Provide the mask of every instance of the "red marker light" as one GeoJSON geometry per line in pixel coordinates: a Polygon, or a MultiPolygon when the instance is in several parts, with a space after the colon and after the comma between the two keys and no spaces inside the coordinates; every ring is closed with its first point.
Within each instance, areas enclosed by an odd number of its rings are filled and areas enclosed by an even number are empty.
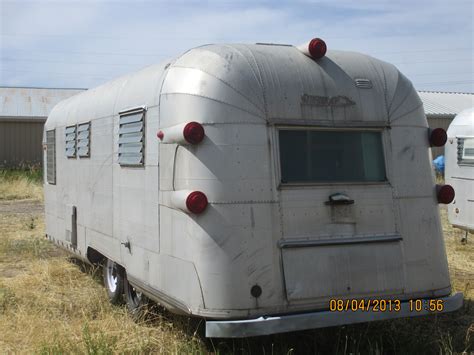
{"type": "Polygon", "coordinates": [[[161,140],[163,140],[164,136],[163,130],[162,132],[161,130],[157,133],[157,137],[161,140]]]}
{"type": "Polygon", "coordinates": [[[202,213],[206,208],[208,204],[208,202],[207,198],[205,194],[199,191],[194,191],[190,193],[186,199],[186,206],[189,211],[193,213],[198,214],[202,213]]]}
{"type": "Polygon", "coordinates": [[[437,128],[433,129],[429,129],[429,136],[430,146],[435,147],[441,147],[445,145],[447,140],[447,135],[446,131],[442,128],[437,128]]]}
{"type": "Polygon", "coordinates": [[[448,204],[452,202],[454,200],[455,196],[455,192],[452,186],[446,184],[444,185],[436,185],[437,194],[437,198],[439,203],[448,204]]]}
{"type": "Polygon", "coordinates": [[[321,39],[319,38],[315,38],[310,41],[308,46],[308,50],[312,58],[316,59],[320,59],[321,58],[325,55],[327,50],[327,46],[325,42],[321,39]]]}
{"type": "Polygon", "coordinates": [[[204,138],[205,135],[204,128],[200,123],[196,122],[191,122],[187,124],[186,125],[183,130],[183,135],[186,141],[191,144],[197,144],[201,142],[204,138]]]}

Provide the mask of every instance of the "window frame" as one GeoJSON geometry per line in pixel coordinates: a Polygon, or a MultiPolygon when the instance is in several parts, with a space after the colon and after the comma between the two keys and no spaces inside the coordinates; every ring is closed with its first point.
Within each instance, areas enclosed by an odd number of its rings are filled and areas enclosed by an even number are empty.
{"type": "Polygon", "coordinates": [[[463,158],[464,152],[465,151],[464,142],[466,139],[473,140],[474,142],[474,137],[472,136],[457,136],[456,139],[457,158],[457,162],[458,166],[474,166],[474,157],[470,159],[463,158]]]}
{"type": "Polygon", "coordinates": [[[146,164],[146,120],[147,106],[140,106],[120,111],[118,115],[117,143],[117,163],[120,167],[127,168],[145,168],[146,164]],[[142,120],[141,118],[142,126],[142,162],[137,164],[125,163],[120,163],[120,135],[121,121],[122,117],[125,117],[137,114],[142,113],[142,120]]]}
{"type": "Polygon", "coordinates": [[[354,127],[341,126],[339,127],[314,126],[306,125],[288,125],[282,124],[280,125],[276,125],[273,134],[273,151],[275,158],[275,173],[277,189],[291,189],[305,187],[332,186],[350,185],[357,186],[368,186],[375,185],[377,186],[390,185],[391,168],[390,167],[387,152],[389,148],[387,140],[388,140],[386,126],[354,127]],[[322,131],[347,132],[380,132],[381,138],[383,160],[385,169],[385,181],[334,181],[312,182],[288,182],[284,183],[281,181],[282,177],[281,164],[279,132],[283,130],[322,131]]]}
{"type": "Polygon", "coordinates": [[[77,158],[77,125],[69,125],[71,126],[66,126],[64,129],[64,151],[66,158],[70,159],[74,159],[77,158]],[[67,135],[72,133],[68,133],[67,130],[70,128],[74,128],[74,154],[72,155],[68,155],[67,152],[68,151],[67,144],[70,142],[72,142],[72,140],[68,141],[67,139],[67,135]]]}
{"type": "Polygon", "coordinates": [[[56,185],[57,177],[56,163],[57,157],[57,149],[56,129],[52,129],[50,130],[46,130],[46,182],[50,185],[56,185]],[[50,171],[48,165],[49,167],[50,162],[50,158],[49,154],[50,150],[50,145],[51,145],[48,139],[48,133],[49,133],[52,132],[53,134],[53,144],[54,148],[52,150],[53,159],[52,162],[53,166],[52,177],[53,177],[50,181],[50,174],[49,176],[50,171]]]}
{"type": "Polygon", "coordinates": [[[76,133],[76,154],[77,158],[82,159],[89,159],[91,156],[91,143],[92,125],[92,121],[86,121],[88,122],[84,122],[77,124],[76,133]],[[88,146],[88,151],[87,155],[83,155],[79,154],[79,145],[78,147],[79,141],[79,126],[82,126],[87,124],[88,125],[88,129],[87,130],[89,134],[88,135],[88,141],[87,148],[88,146]]]}

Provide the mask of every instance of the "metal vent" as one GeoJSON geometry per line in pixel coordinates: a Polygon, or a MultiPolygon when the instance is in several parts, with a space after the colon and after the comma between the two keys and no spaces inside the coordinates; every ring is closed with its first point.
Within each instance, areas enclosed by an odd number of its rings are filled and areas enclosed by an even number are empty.
{"type": "Polygon", "coordinates": [[[46,131],[46,176],[48,184],[56,184],[56,148],[55,150],[56,143],[55,134],[55,130],[46,131]]]}
{"type": "Polygon", "coordinates": [[[77,155],[81,158],[85,158],[90,157],[90,132],[91,124],[92,123],[89,122],[81,124],[78,125],[77,134],[77,155]]]}
{"type": "Polygon", "coordinates": [[[355,79],[355,81],[356,87],[366,89],[370,89],[373,87],[372,82],[368,79],[358,78],[360,79],[355,79]]]}
{"type": "Polygon", "coordinates": [[[76,131],[77,127],[75,126],[70,126],[65,128],[65,148],[66,156],[69,158],[75,158],[76,156],[76,131]]]}
{"type": "Polygon", "coordinates": [[[139,166],[144,164],[144,153],[145,149],[144,134],[144,110],[142,110],[120,115],[119,128],[119,137],[118,162],[120,165],[131,166],[139,166]]]}

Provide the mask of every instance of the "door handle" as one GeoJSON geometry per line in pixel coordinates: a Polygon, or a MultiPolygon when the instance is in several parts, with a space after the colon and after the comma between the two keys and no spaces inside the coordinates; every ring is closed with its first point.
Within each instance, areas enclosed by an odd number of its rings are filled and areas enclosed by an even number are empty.
{"type": "Polygon", "coordinates": [[[327,205],[347,205],[354,204],[355,201],[345,194],[341,193],[336,193],[329,196],[329,200],[324,203],[327,205]]]}

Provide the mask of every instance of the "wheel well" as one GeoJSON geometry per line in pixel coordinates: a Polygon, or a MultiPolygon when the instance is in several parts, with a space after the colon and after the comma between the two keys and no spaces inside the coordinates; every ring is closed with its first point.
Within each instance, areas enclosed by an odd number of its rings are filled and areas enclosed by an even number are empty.
{"type": "Polygon", "coordinates": [[[90,247],[88,247],[86,256],[90,263],[94,264],[95,265],[101,264],[102,262],[106,257],[96,250],[90,247]]]}

